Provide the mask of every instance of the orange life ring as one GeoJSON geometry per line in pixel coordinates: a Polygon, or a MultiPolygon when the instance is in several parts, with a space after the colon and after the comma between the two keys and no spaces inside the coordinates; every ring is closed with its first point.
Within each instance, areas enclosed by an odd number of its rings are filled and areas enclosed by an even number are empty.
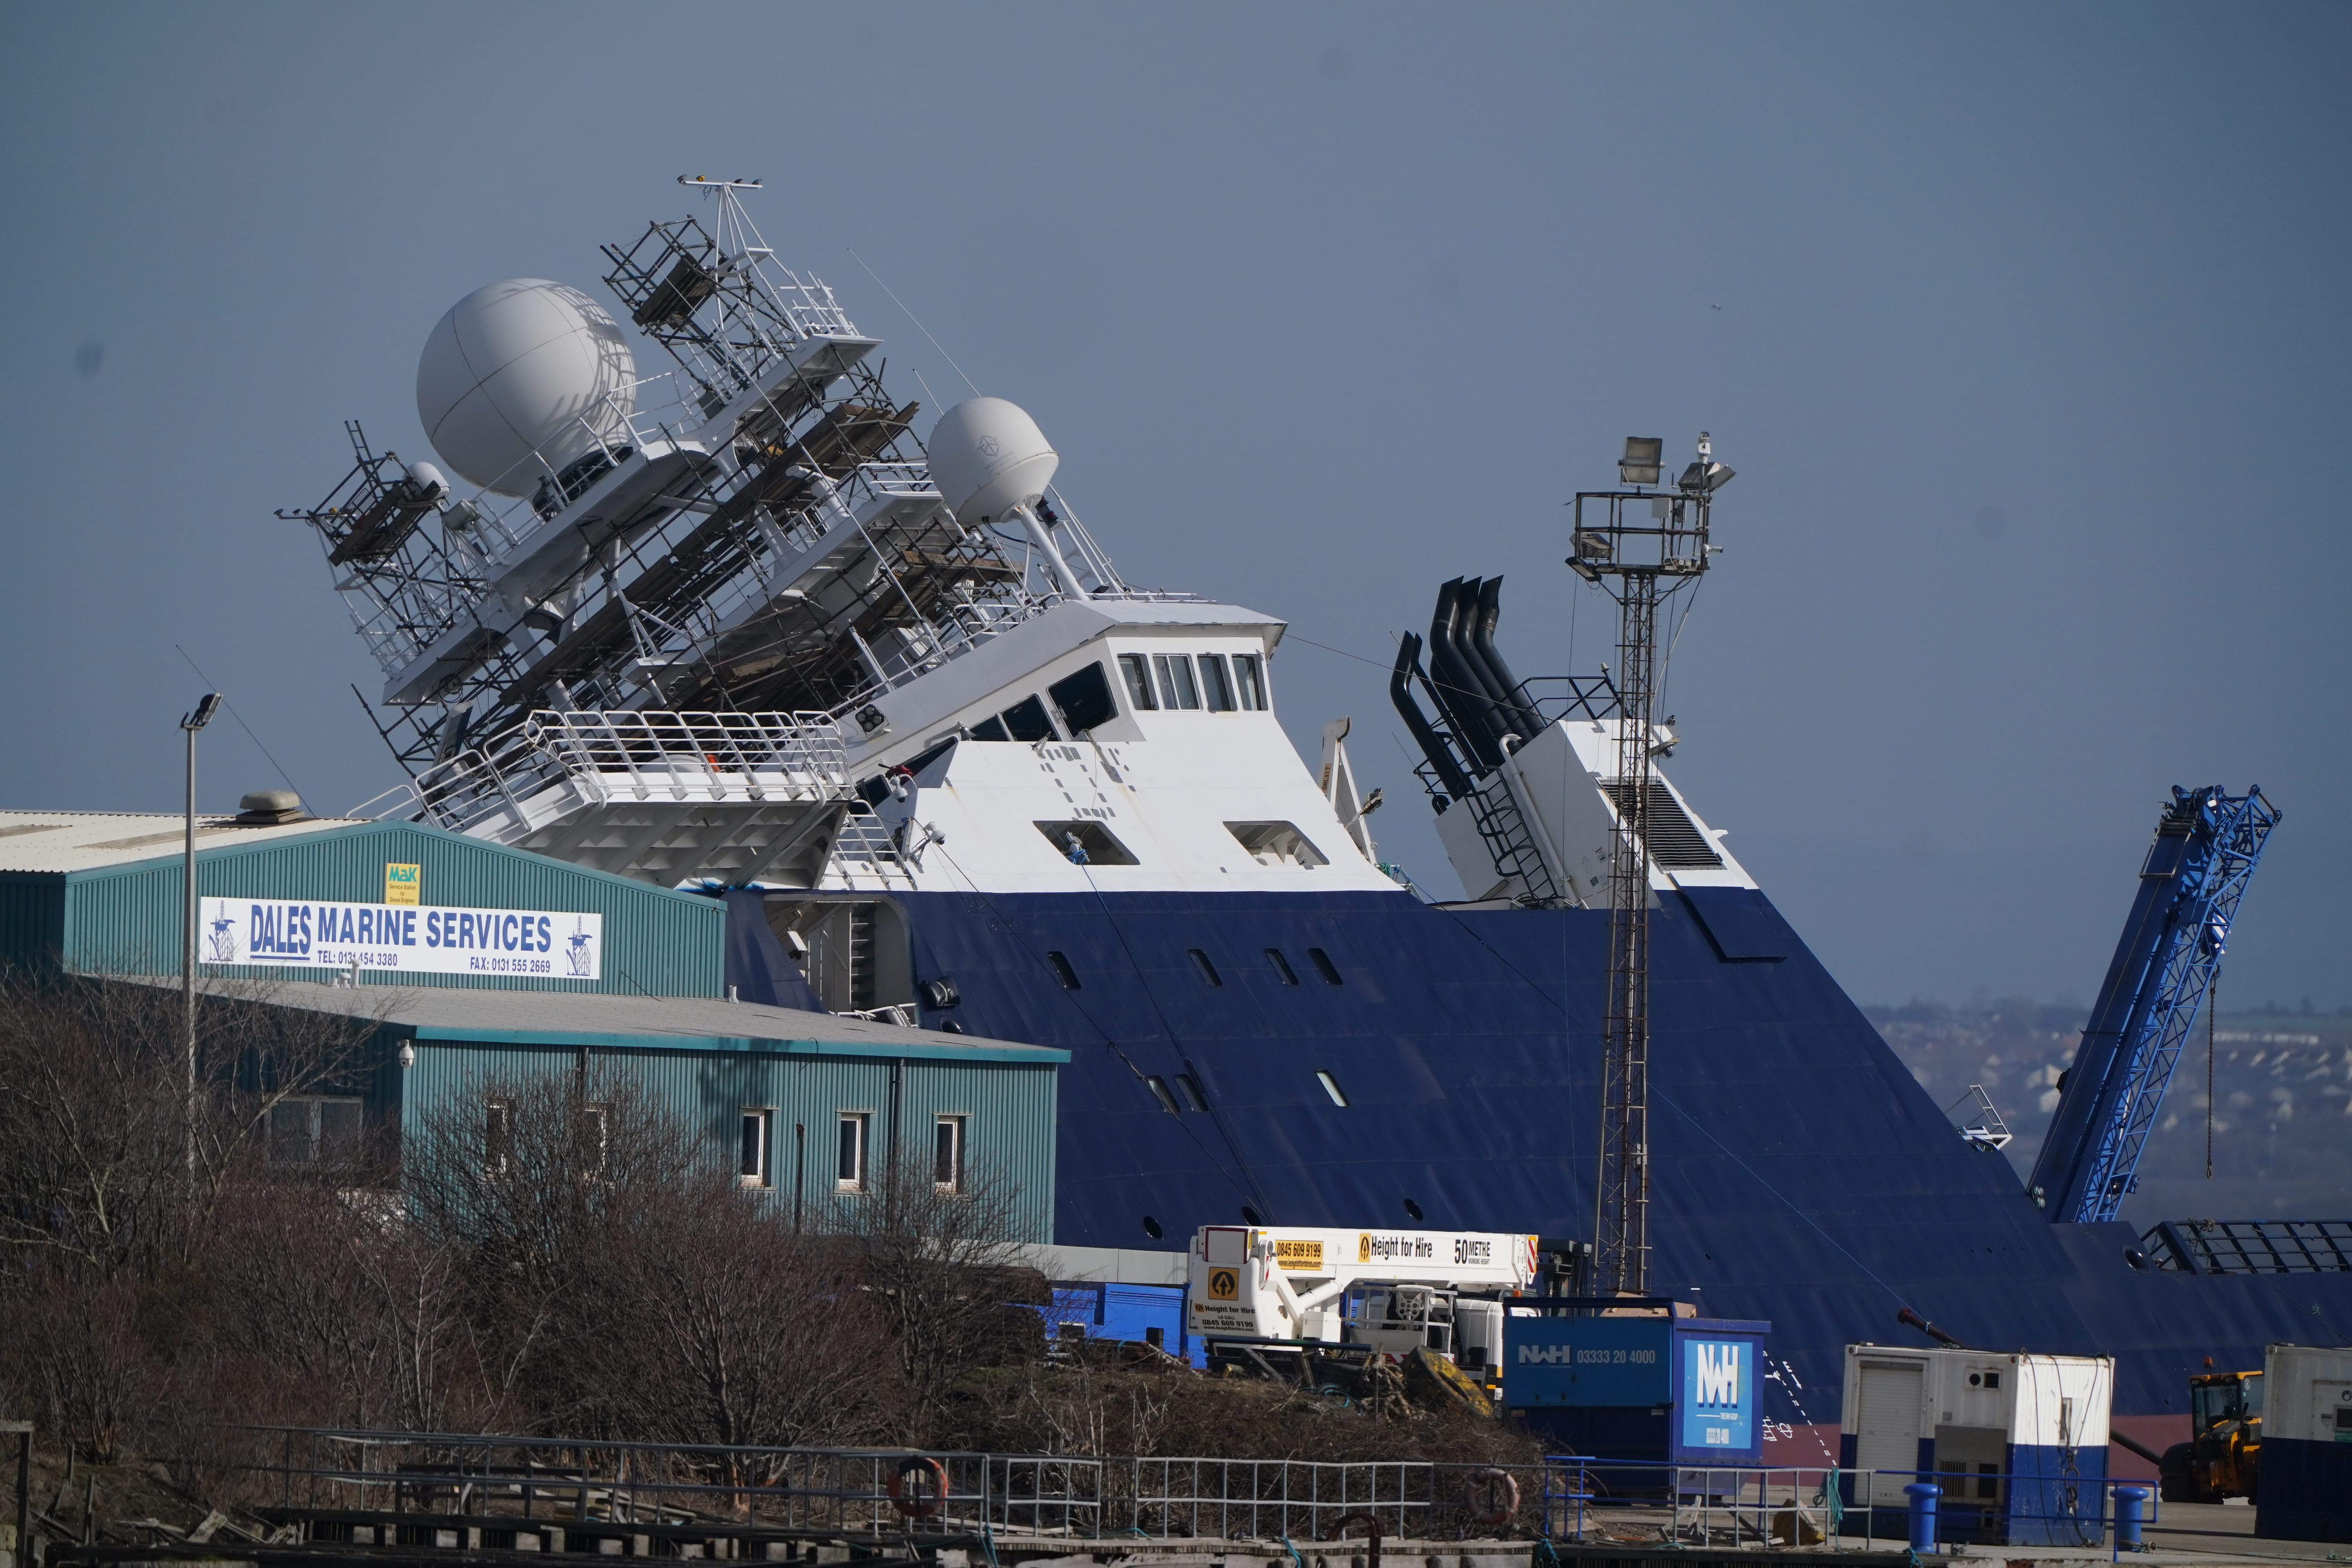
{"type": "Polygon", "coordinates": [[[1465,1483],[1464,1506],[1475,1522],[1486,1526],[1496,1526],[1506,1522],[1517,1512],[1520,1500],[1518,1482],[1509,1472],[1499,1468],[1486,1468],[1475,1472],[1465,1483]]]}
{"type": "Polygon", "coordinates": [[[894,1509],[903,1517],[909,1519],[929,1518],[940,1512],[949,1496],[949,1479],[945,1468],[937,1458],[917,1456],[904,1460],[890,1473],[885,1489],[894,1509]],[[930,1478],[927,1487],[919,1483],[910,1484],[910,1479],[927,1473],[930,1478]]]}

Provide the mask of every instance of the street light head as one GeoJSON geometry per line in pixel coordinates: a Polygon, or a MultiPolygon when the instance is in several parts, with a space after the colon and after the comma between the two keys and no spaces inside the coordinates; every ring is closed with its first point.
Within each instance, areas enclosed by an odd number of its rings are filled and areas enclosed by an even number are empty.
{"type": "Polygon", "coordinates": [[[1663,437],[1628,437],[1625,442],[1623,455],[1619,463],[1622,482],[1635,485],[1649,485],[1660,482],[1663,457],[1663,437]]]}
{"type": "Polygon", "coordinates": [[[199,731],[209,723],[224,700],[222,694],[212,692],[204,695],[194,712],[183,718],[181,728],[191,731],[199,731]]]}

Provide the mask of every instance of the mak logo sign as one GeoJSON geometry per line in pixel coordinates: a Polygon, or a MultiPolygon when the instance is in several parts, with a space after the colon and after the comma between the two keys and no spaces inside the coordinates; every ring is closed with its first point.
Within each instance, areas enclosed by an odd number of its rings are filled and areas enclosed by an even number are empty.
{"type": "Polygon", "coordinates": [[[1684,1447],[1747,1449],[1755,1444],[1756,1396],[1752,1346],[1742,1342],[1706,1340],[1693,1336],[1682,1340],[1681,1423],[1684,1447]]]}

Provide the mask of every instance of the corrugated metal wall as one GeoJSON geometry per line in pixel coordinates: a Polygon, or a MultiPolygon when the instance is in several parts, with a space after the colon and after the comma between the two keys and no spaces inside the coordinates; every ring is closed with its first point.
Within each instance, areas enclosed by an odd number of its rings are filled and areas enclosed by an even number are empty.
{"type": "MultiPolygon", "coordinates": [[[[199,850],[198,889],[205,896],[381,902],[387,862],[421,865],[425,906],[529,909],[603,914],[606,922],[603,980],[596,982],[496,975],[404,973],[362,978],[401,985],[579,991],[631,994],[716,996],[723,994],[724,910],[718,900],[667,890],[415,824],[372,824],[236,848],[225,846],[199,850]]],[[[175,858],[73,874],[65,880],[62,911],[47,917],[62,927],[65,963],[85,973],[176,973],[182,936],[182,864],[175,858]]],[[[283,974],[283,970],[206,969],[215,974],[283,974]]],[[[0,911],[0,940],[6,940],[8,915],[0,911]]]]}
{"type": "Polygon", "coordinates": [[[61,879],[0,875],[0,962],[27,965],[55,963],[58,949],[63,922],[64,888],[61,879]]]}
{"type": "MultiPolygon", "coordinates": [[[[1050,1242],[1054,1195],[1056,1073],[1053,1066],[754,1052],[599,1048],[588,1053],[590,1073],[623,1073],[709,1137],[714,1160],[734,1166],[744,1109],[774,1110],[771,1198],[781,1206],[801,1201],[804,1224],[826,1226],[838,1205],[862,1201],[835,1187],[839,1115],[859,1111],[873,1117],[873,1161],[890,1159],[888,1131],[895,1094],[900,1148],[908,1158],[928,1161],[937,1115],[968,1116],[970,1171],[1000,1183],[1013,1196],[1019,1240],[1050,1242]]],[[[402,1125],[412,1133],[436,1114],[477,1115],[488,1083],[574,1074],[581,1065],[579,1049],[419,1042],[416,1064],[404,1075],[402,1125]]]]}

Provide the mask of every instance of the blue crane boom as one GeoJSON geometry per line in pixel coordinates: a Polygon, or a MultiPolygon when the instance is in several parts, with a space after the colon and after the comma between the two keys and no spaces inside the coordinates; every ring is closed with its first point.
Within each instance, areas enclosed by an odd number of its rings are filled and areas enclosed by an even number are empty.
{"type": "Polygon", "coordinates": [[[2030,1194],[2053,1222],[2111,1221],[2137,1183],[2137,1165],[2165,1097],[2180,1049],[2213,981],[2238,906],[2280,813],[2255,788],[2240,797],[2210,786],[2192,791],[2175,787],[2141,870],[2138,891],[2073,1065],[2062,1078],[2060,1103],[2031,1178],[2030,1194]]]}

